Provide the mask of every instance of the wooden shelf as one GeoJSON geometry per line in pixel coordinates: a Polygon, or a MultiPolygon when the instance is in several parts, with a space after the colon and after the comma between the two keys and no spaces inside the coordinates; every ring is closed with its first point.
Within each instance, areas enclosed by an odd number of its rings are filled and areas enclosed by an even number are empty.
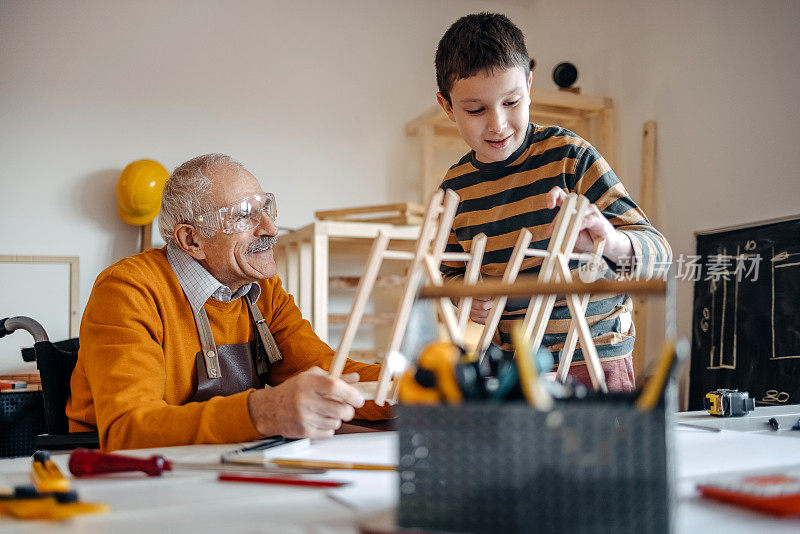
{"type": "MultiPolygon", "coordinates": [[[[354,289],[357,287],[360,280],[360,276],[334,276],[329,278],[329,289],[346,289],[350,288],[354,289]]],[[[378,288],[379,287],[389,288],[401,286],[405,279],[402,275],[389,275],[387,276],[379,276],[376,280],[374,287],[378,288]]]]}
{"type": "MultiPolygon", "coordinates": [[[[325,342],[336,344],[336,340],[328,340],[329,314],[329,292],[331,288],[348,287],[356,277],[331,277],[329,266],[331,255],[346,254],[366,255],[379,232],[384,232],[399,248],[412,247],[418,236],[420,227],[413,225],[396,225],[381,223],[324,220],[314,222],[299,229],[281,234],[275,247],[275,254],[280,276],[287,292],[293,295],[304,317],[310,321],[315,332],[325,342]],[[335,279],[331,287],[331,278],[335,279]]],[[[392,278],[387,277],[387,288],[392,278]]]]}
{"type": "Polygon", "coordinates": [[[380,363],[383,357],[383,353],[373,349],[371,350],[350,350],[348,356],[349,358],[360,362],[367,363],[380,363]]]}
{"type": "Polygon", "coordinates": [[[327,220],[357,222],[386,223],[397,225],[418,225],[422,223],[424,215],[424,207],[418,204],[406,202],[400,203],[355,207],[332,210],[316,211],[314,216],[318,220],[327,220]]]}
{"type": "MultiPolygon", "coordinates": [[[[385,312],[383,313],[370,313],[372,314],[365,313],[361,320],[361,325],[392,325],[396,314],[392,312],[385,312]]],[[[338,325],[345,324],[349,315],[350,314],[329,314],[328,319],[328,323],[338,325]]]]}
{"type": "MultiPolygon", "coordinates": [[[[4,374],[0,375],[0,380],[15,381],[23,381],[27,383],[31,387],[41,387],[41,379],[40,375],[37,371],[36,373],[10,374],[4,374]]],[[[19,390],[6,390],[9,391],[21,391],[19,390]]]]}

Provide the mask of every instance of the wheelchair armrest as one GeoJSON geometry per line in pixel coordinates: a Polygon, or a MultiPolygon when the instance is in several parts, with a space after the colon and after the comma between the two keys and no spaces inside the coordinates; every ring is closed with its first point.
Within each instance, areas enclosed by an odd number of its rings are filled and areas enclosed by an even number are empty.
{"type": "Polygon", "coordinates": [[[35,441],[35,445],[36,449],[44,449],[52,451],[63,450],[72,450],[81,447],[91,449],[99,449],[99,435],[95,430],[88,432],[79,432],[63,434],[41,434],[36,436],[35,441]]]}

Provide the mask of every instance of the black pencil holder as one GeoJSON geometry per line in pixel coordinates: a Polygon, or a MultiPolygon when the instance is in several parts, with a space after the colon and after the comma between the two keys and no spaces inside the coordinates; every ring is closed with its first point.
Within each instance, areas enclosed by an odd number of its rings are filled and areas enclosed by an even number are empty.
{"type": "MultiPolygon", "coordinates": [[[[623,533],[669,533],[673,530],[674,486],[671,422],[674,402],[661,402],[654,410],[643,412],[634,408],[632,395],[615,395],[590,400],[558,401],[551,412],[535,411],[525,403],[467,403],[460,405],[402,405],[398,407],[400,504],[397,521],[401,527],[450,532],[623,533]]],[[[665,397],[672,400],[674,392],[665,397]]]]}

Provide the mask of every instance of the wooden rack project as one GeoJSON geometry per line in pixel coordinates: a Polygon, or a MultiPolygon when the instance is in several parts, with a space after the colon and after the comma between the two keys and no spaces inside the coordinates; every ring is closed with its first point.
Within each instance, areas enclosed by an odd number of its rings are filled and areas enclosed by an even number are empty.
{"type": "MultiPolygon", "coordinates": [[[[419,298],[463,298],[467,296],[478,297],[498,297],[498,301],[510,297],[533,296],[531,303],[546,296],[553,300],[557,294],[565,294],[568,298],[568,304],[572,299],[571,311],[573,318],[567,342],[563,350],[556,378],[562,381],[565,379],[572,353],[567,350],[570,338],[575,336],[574,329],[581,326],[575,322],[585,322],[585,318],[572,312],[579,294],[583,296],[577,304],[583,307],[588,300],[588,294],[613,294],[626,293],[634,295],[661,294],[666,296],[666,308],[668,317],[674,309],[674,292],[670,292],[667,281],[657,279],[641,281],[637,280],[621,280],[617,281],[599,280],[589,282],[566,280],[555,282],[544,282],[534,276],[524,276],[514,280],[489,281],[466,286],[449,285],[445,286],[430,285],[420,289],[419,298]]],[[[668,328],[667,335],[675,335],[668,328]]],[[[594,385],[596,380],[589,371],[594,385]]],[[[599,375],[603,377],[604,385],[604,375],[600,369],[599,375]]],[[[587,354],[587,366],[589,363],[587,354]]]]}
{"type": "MultiPolygon", "coordinates": [[[[552,236],[547,251],[529,248],[532,235],[528,229],[522,229],[504,273],[503,283],[512,284],[517,278],[523,259],[527,256],[539,256],[543,258],[538,278],[542,283],[557,282],[573,282],[568,263],[569,259],[589,259],[590,270],[596,271],[602,256],[604,241],[597,242],[591,254],[574,254],[573,251],[589,201],[586,197],[571,192],[564,200],[555,220],[552,236]]],[[[585,315],[590,295],[566,294],[566,301],[572,317],[564,348],[561,352],[557,376],[561,381],[565,380],[578,339],[580,339],[589,374],[595,389],[607,391],[605,379],[585,315]]],[[[523,323],[524,340],[536,348],[541,344],[556,298],[556,294],[536,296],[530,300],[523,323]]],[[[478,344],[478,353],[482,353],[488,347],[497,328],[507,301],[507,296],[499,296],[495,302],[488,316],[478,344]]]]}
{"type": "MultiPolygon", "coordinates": [[[[470,253],[448,253],[444,250],[458,203],[458,195],[449,190],[446,194],[439,189],[431,199],[414,252],[388,250],[388,237],[381,232],[374,241],[365,272],[359,282],[354,302],[329,372],[334,377],[340,376],[381,265],[384,259],[411,260],[402,295],[395,317],[388,348],[384,356],[381,374],[377,382],[363,382],[358,386],[364,396],[381,405],[388,399],[391,403],[397,396],[395,376],[403,370],[406,359],[398,353],[415,297],[424,275],[433,286],[443,286],[443,281],[439,266],[442,260],[466,262],[465,283],[468,289],[460,302],[458,316],[447,296],[437,298],[438,308],[452,342],[462,346],[471,303],[470,287],[476,284],[486,244],[486,235],[477,235],[470,253]]],[[[553,232],[547,251],[530,248],[532,233],[526,229],[521,230],[501,282],[509,287],[516,281],[523,259],[527,256],[543,257],[538,279],[543,284],[573,284],[568,263],[570,259],[588,260],[588,275],[596,273],[604,248],[604,241],[597,242],[591,254],[575,254],[574,249],[585,213],[590,204],[586,197],[571,192],[564,199],[554,222],[553,232]]],[[[565,380],[579,339],[590,378],[595,389],[607,392],[606,381],[585,315],[590,294],[566,291],[566,300],[572,318],[564,347],[561,352],[557,376],[561,381],[565,380]]],[[[541,294],[531,298],[522,325],[524,339],[537,348],[541,343],[556,299],[556,291],[541,294]]],[[[476,349],[480,355],[489,346],[506,305],[507,295],[502,295],[494,301],[476,349]]]]}
{"type": "MultiPolygon", "coordinates": [[[[372,399],[379,405],[383,405],[386,401],[393,402],[396,397],[396,378],[405,368],[405,358],[398,352],[407,326],[413,303],[424,276],[432,284],[442,287],[443,281],[439,266],[442,260],[466,262],[465,283],[474,285],[477,279],[485,247],[486,236],[482,234],[475,237],[475,245],[470,253],[448,253],[444,251],[460,197],[452,191],[445,192],[438,190],[431,199],[413,252],[388,250],[388,237],[381,231],[375,239],[364,274],[360,279],[353,305],[329,371],[332,376],[337,377],[341,375],[357,329],[362,320],[367,300],[372,290],[383,260],[389,259],[410,261],[401,298],[395,316],[388,347],[384,355],[381,374],[377,382],[362,382],[357,386],[366,399],[372,399]]],[[[445,323],[449,336],[454,343],[462,343],[467,317],[463,312],[457,315],[448,298],[439,298],[437,302],[439,312],[445,323]]],[[[465,297],[461,307],[469,309],[471,297],[465,297]]]]}

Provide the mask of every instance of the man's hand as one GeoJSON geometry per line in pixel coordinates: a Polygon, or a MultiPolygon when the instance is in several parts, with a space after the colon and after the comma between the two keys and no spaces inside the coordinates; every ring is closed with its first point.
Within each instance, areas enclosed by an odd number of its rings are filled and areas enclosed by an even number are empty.
{"type": "Polygon", "coordinates": [[[363,406],[364,400],[362,396],[351,384],[358,382],[360,376],[356,373],[342,375],[341,379],[333,378],[317,366],[306,371],[290,378],[276,387],[253,391],[248,398],[248,411],[255,427],[263,436],[278,435],[290,438],[301,438],[305,437],[316,439],[332,437],[343,421],[350,421],[354,416],[354,409],[363,406]]]}
{"type": "MultiPolygon", "coordinates": [[[[595,240],[606,239],[603,255],[615,263],[620,263],[620,258],[627,258],[630,263],[633,256],[633,249],[630,239],[621,232],[616,229],[594,204],[589,205],[581,225],[581,229],[575,244],[575,250],[579,252],[588,252],[592,250],[595,240]]],[[[560,187],[554,187],[547,194],[546,201],[548,209],[553,209],[561,206],[567,195],[560,187]]],[[[548,229],[548,235],[552,236],[555,220],[548,229]]]]}
{"type": "Polygon", "coordinates": [[[494,304],[495,298],[473,298],[471,306],[469,318],[474,322],[481,325],[485,324],[489,313],[494,304]]]}

